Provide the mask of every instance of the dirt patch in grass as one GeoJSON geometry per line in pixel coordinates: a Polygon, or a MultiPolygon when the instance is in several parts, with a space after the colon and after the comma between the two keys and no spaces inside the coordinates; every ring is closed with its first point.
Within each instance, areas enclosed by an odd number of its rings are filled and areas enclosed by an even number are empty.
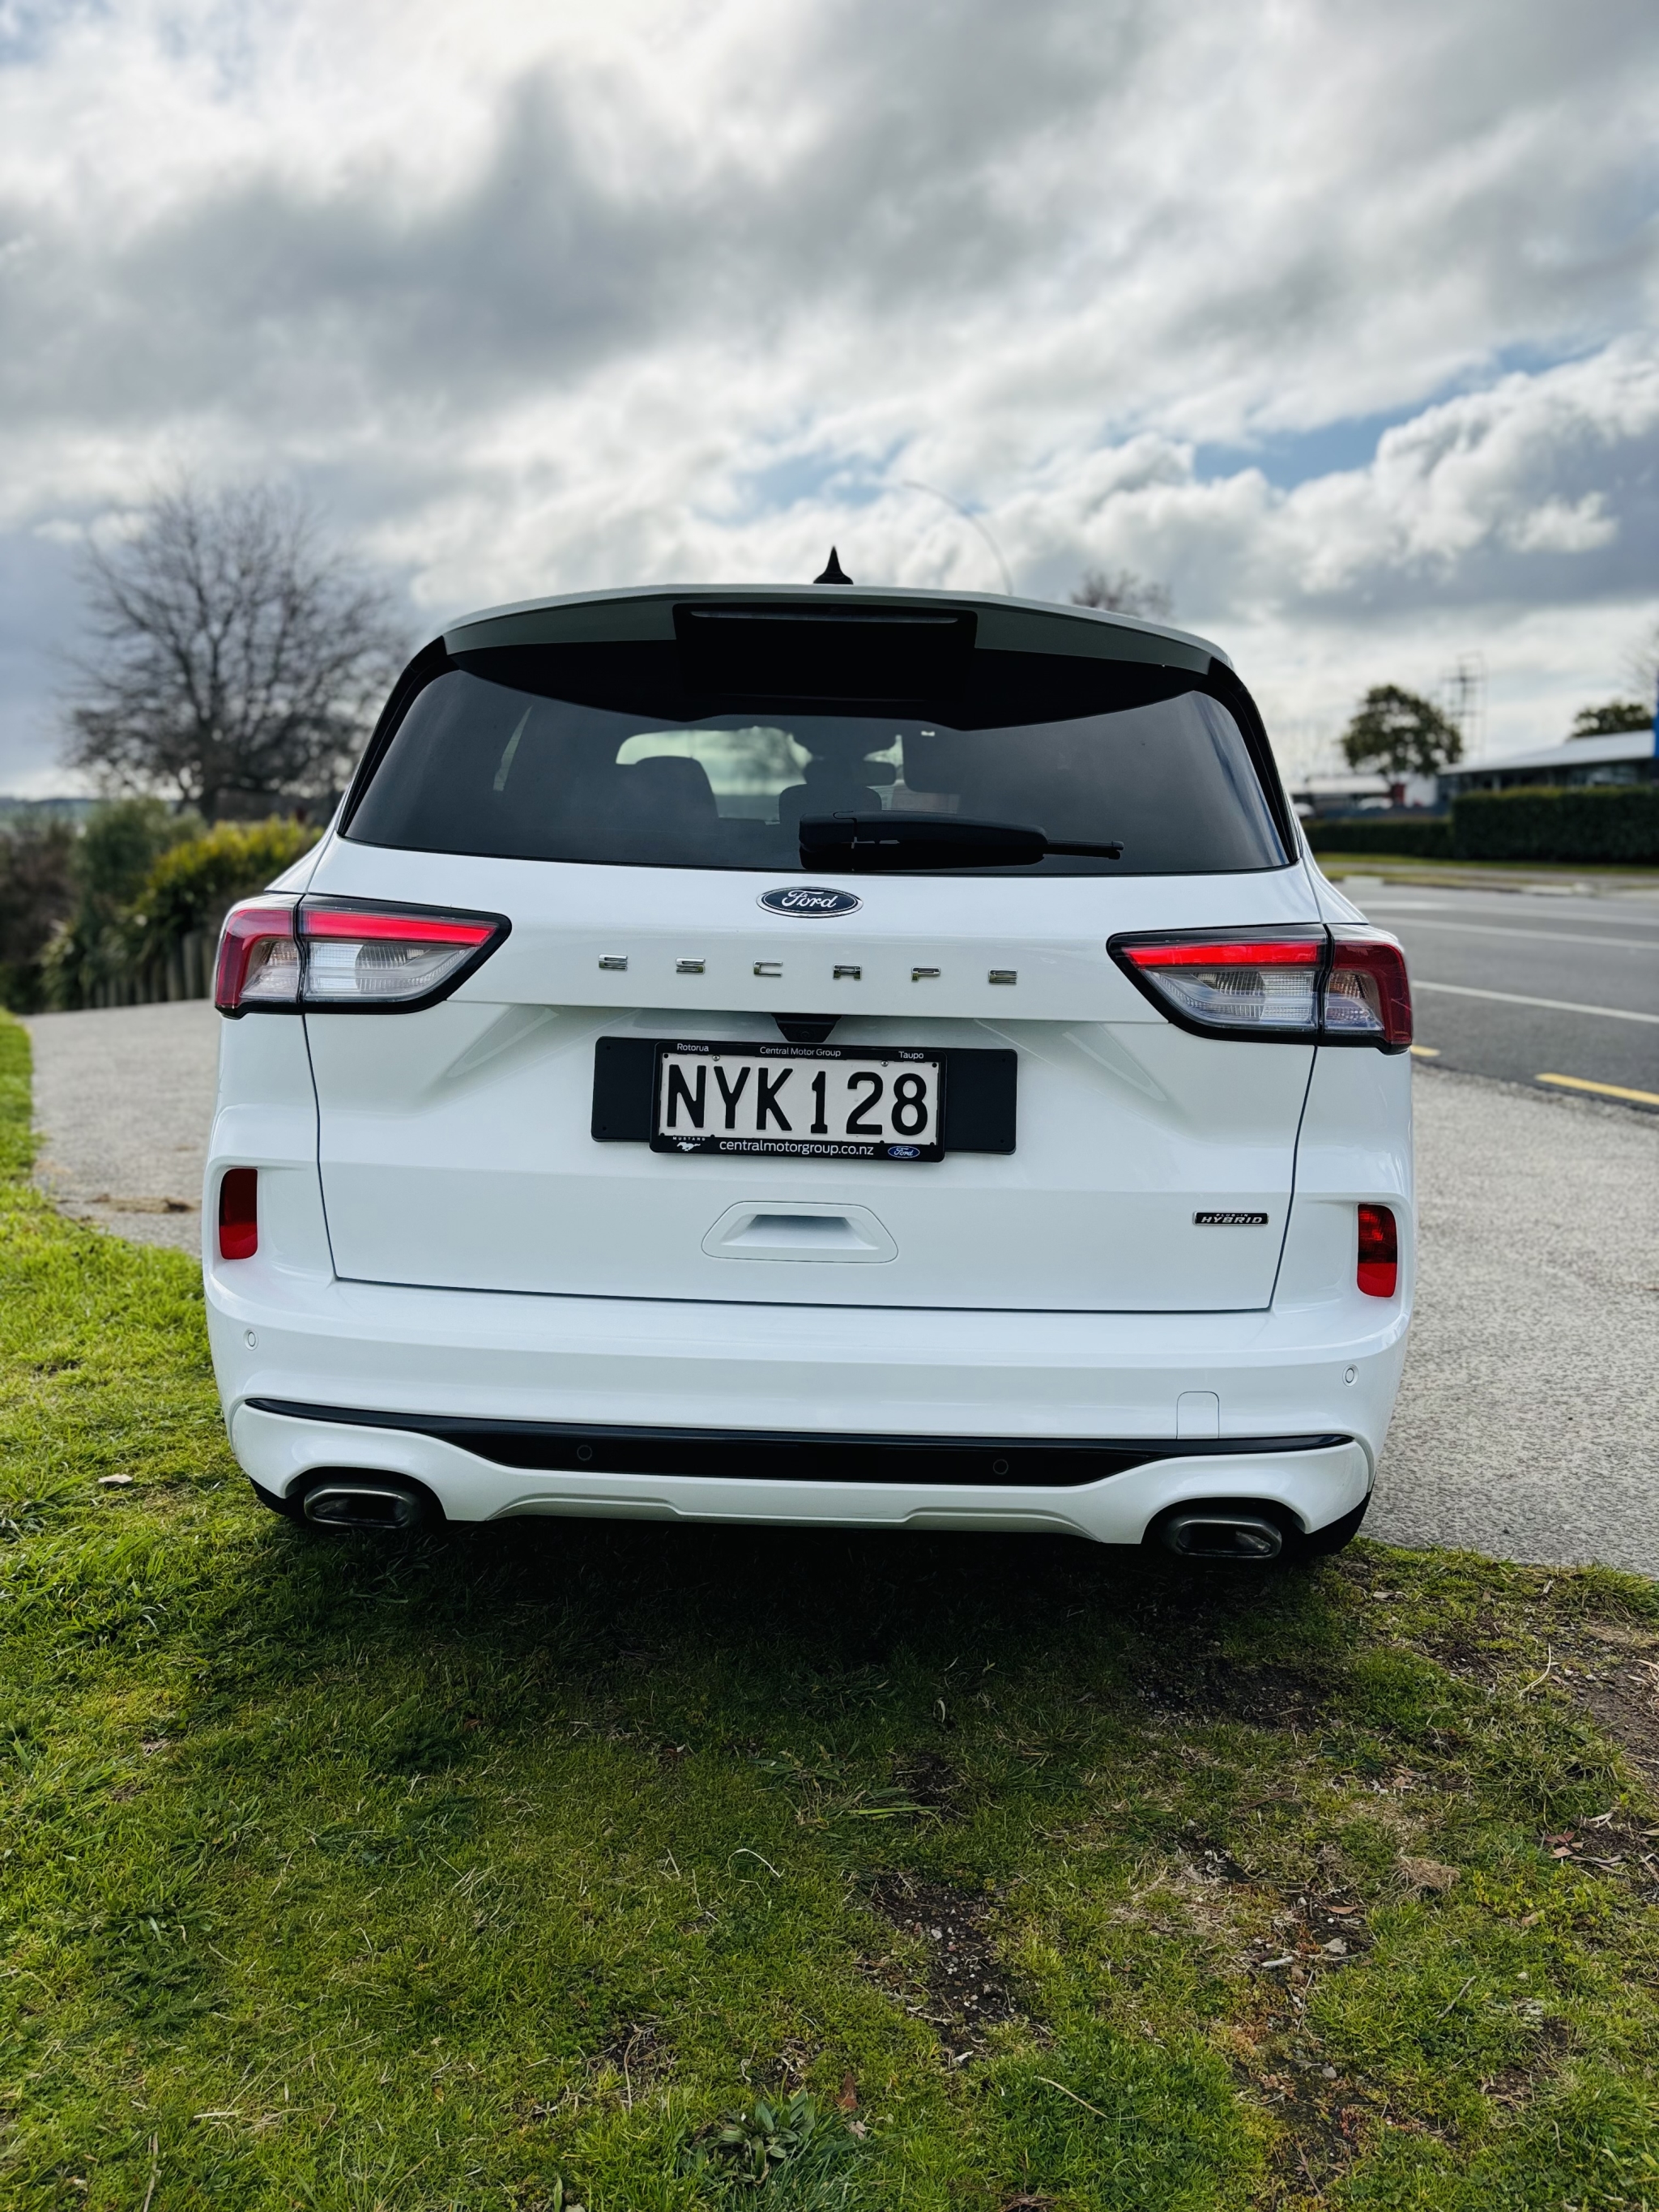
{"type": "Polygon", "coordinates": [[[910,1804],[943,1820],[957,1820],[963,1817],[958,1798],[962,1778],[950,1762],[937,1752],[924,1750],[896,1754],[893,1762],[894,1782],[910,1804]]]}
{"type": "Polygon", "coordinates": [[[1619,1878],[1638,1890],[1648,1892],[1650,1901],[1659,1898],[1659,1826],[1638,1826],[1616,1808],[1575,1825],[1546,1833],[1540,1839],[1540,1849],[1557,1863],[1574,1869],[1619,1878]]]}
{"type": "Polygon", "coordinates": [[[896,1929],[923,1945],[919,1990],[908,1961],[890,1955],[866,1961],[866,1972],[913,2015],[935,2027],[946,2055],[957,2065],[989,2050],[988,2028],[1025,2017],[987,1930],[996,1901],[988,1894],[967,1892],[914,1875],[890,1873],[878,1875],[869,1887],[869,1902],[896,1929]]]}
{"type": "Polygon", "coordinates": [[[590,2062],[590,2074],[599,2077],[610,2073],[625,2109],[631,2110],[636,2098],[672,2073],[675,2056],[659,2021],[647,2021],[623,2023],[608,2037],[590,2062]]]}
{"type": "Polygon", "coordinates": [[[1316,1672],[1282,1664],[1243,1665],[1219,1654],[1190,1656],[1170,1650],[1137,1674],[1134,1687],[1145,1705],[1154,1714],[1174,1720],[1215,1718],[1273,1729],[1296,1729],[1316,1724],[1328,1709],[1330,1692],[1327,1681],[1316,1672]]]}
{"type": "Polygon", "coordinates": [[[1510,2066],[1482,2079],[1479,2086],[1482,2094],[1498,2109],[1510,2112],[1525,2108],[1558,2070],[1571,2045],[1571,2037],[1565,2025],[1556,2018],[1541,2018],[1539,2022],[1534,2049],[1526,2063],[1510,2066]]]}
{"type": "Polygon", "coordinates": [[[1580,1662],[1569,1682],[1578,1701],[1607,1734],[1613,1737],[1650,1785],[1659,1785],[1659,1637],[1612,1624],[1586,1624],[1577,1649],[1580,1662]]]}

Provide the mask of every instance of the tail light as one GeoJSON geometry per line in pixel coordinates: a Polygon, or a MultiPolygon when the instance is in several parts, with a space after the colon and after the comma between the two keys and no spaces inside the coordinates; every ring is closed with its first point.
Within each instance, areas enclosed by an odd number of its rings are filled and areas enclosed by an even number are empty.
{"type": "Polygon", "coordinates": [[[1413,1009],[1403,951],[1397,940],[1382,932],[1359,928],[1334,930],[1332,963],[1324,993],[1324,1036],[1330,1042],[1351,1041],[1374,1043],[1394,1054],[1407,1049],[1413,1039],[1413,1009]]]}
{"type": "Polygon", "coordinates": [[[258,1170],[252,1168],[233,1168],[225,1172],[220,1182],[218,1215],[218,1245],[221,1258],[228,1261],[254,1257],[258,1249],[258,1170]]]}
{"type": "Polygon", "coordinates": [[[1398,1279],[1398,1240],[1395,1216],[1389,1206],[1363,1203],[1358,1209],[1358,1249],[1357,1281],[1359,1291],[1372,1297],[1389,1298],[1396,1295],[1398,1279]]]}
{"type": "Polygon", "coordinates": [[[1312,1036],[1317,1031],[1320,985],[1328,951],[1323,928],[1316,931],[1243,933],[1114,939],[1109,950],[1149,998],[1183,1026],[1235,1036],[1312,1036]]]}
{"type": "Polygon", "coordinates": [[[219,945],[215,988],[215,1003],[221,1012],[233,1014],[258,1006],[290,1011],[298,1001],[300,964],[293,904],[248,901],[232,908],[226,917],[219,945]]]}
{"type": "Polygon", "coordinates": [[[1396,940],[1378,930],[1302,927],[1116,936],[1107,949],[1144,994],[1176,1024],[1200,1034],[1231,1038],[1374,1045],[1390,1054],[1405,1050],[1412,1038],[1411,1002],[1403,953],[1396,940]]]}
{"type": "Polygon", "coordinates": [[[249,1012],[413,1011],[441,1001],[477,967],[507,934],[511,925],[504,916],[327,900],[286,905],[253,899],[229,910],[221,941],[215,1000],[220,1012],[234,1016],[249,1012]]]}

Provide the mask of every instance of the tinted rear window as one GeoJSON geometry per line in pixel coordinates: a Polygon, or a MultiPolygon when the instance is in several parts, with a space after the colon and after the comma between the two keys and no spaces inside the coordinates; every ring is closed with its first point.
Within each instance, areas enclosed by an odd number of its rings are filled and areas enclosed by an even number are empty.
{"type": "MultiPolygon", "coordinates": [[[[1020,824],[1071,842],[1121,843],[1121,859],[1049,855],[1034,867],[975,872],[1059,875],[1201,873],[1279,868],[1288,859],[1242,731],[1226,705],[1190,675],[1164,668],[1010,653],[965,653],[957,678],[927,677],[937,699],[849,700],[754,690],[712,699],[707,676],[689,693],[675,647],[528,647],[472,653],[419,691],[378,763],[346,830],[353,840],[393,848],[534,860],[789,872],[799,870],[801,816],[893,811],[1020,824]]],[[[940,669],[951,641],[929,646],[940,669]]],[[[866,679],[899,690],[884,668],[866,679]]]]}

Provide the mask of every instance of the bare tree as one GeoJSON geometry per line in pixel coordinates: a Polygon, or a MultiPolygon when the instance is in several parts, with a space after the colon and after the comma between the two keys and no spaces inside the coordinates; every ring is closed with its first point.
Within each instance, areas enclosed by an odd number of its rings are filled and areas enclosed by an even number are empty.
{"type": "Polygon", "coordinates": [[[1078,589],[1070,595],[1073,605],[1158,621],[1168,621],[1173,614],[1173,597],[1168,586],[1143,577],[1127,567],[1115,571],[1086,571],[1078,589]]]}
{"type": "Polygon", "coordinates": [[[78,683],[70,708],[69,760],[118,788],[167,793],[213,818],[323,795],[339,783],[406,648],[387,589],[321,546],[316,515],[301,499],[264,487],[208,494],[186,482],[151,498],[137,532],[112,549],[94,546],[85,562],[93,642],[75,663],[78,683]]]}

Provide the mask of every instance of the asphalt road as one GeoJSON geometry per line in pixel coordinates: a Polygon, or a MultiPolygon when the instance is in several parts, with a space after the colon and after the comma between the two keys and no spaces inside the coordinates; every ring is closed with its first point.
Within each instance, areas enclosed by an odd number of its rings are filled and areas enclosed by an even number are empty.
{"type": "Polygon", "coordinates": [[[1659,1115],[1455,1073],[1419,1062],[1415,1084],[1420,1276],[1407,1367],[1366,1533],[1402,1545],[1448,1544],[1511,1559],[1555,1564],[1595,1562],[1659,1575],[1659,1115]]]}
{"type": "MultiPolygon", "coordinates": [[[[1659,1115],[1534,1086],[1521,1087],[1450,1071],[1452,1054],[1475,1048],[1455,1012],[1429,1033],[1446,1039],[1441,1060],[1419,1061],[1415,1085],[1421,1231],[1419,1303],[1406,1376],[1367,1531],[1400,1545],[1453,1544],[1507,1558],[1560,1564],[1595,1561],[1659,1577],[1659,1115]]],[[[207,1002],[43,1017],[33,1019],[36,1115],[45,1138],[39,1177],[67,1212],[138,1240],[199,1250],[199,1183],[214,1094],[219,1019],[207,1002]]],[[[1542,1038],[1548,1049],[1522,1059],[1634,1073],[1633,1064],[1571,1058],[1578,1030],[1560,1026],[1491,1032],[1495,1041],[1542,1038]]],[[[1635,937],[1636,932],[1597,901],[1597,934],[1635,937]]],[[[1567,958],[1593,959],[1581,926],[1567,958]]],[[[1501,944],[1498,955],[1519,964],[1532,953],[1501,944]]],[[[1532,905],[1504,908],[1530,928],[1532,905]]],[[[1389,922],[1427,929],[1390,907],[1389,922]]]]}
{"type": "Polygon", "coordinates": [[[1539,889],[1512,892],[1403,887],[1348,877],[1341,886],[1375,922],[1397,933],[1406,947],[1412,979],[1419,1053],[1444,1067],[1550,1089],[1578,1087],[1639,1112],[1659,1112],[1659,892],[1645,891],[1577,896],[1539,889]],[[1570,1085],[1550,1085],[1549,1076],[1573,1079],[1570,1085]],[[1620,1091],[1644,1093],[1644,1097],[1618,1099],[1620,1091]]]}

